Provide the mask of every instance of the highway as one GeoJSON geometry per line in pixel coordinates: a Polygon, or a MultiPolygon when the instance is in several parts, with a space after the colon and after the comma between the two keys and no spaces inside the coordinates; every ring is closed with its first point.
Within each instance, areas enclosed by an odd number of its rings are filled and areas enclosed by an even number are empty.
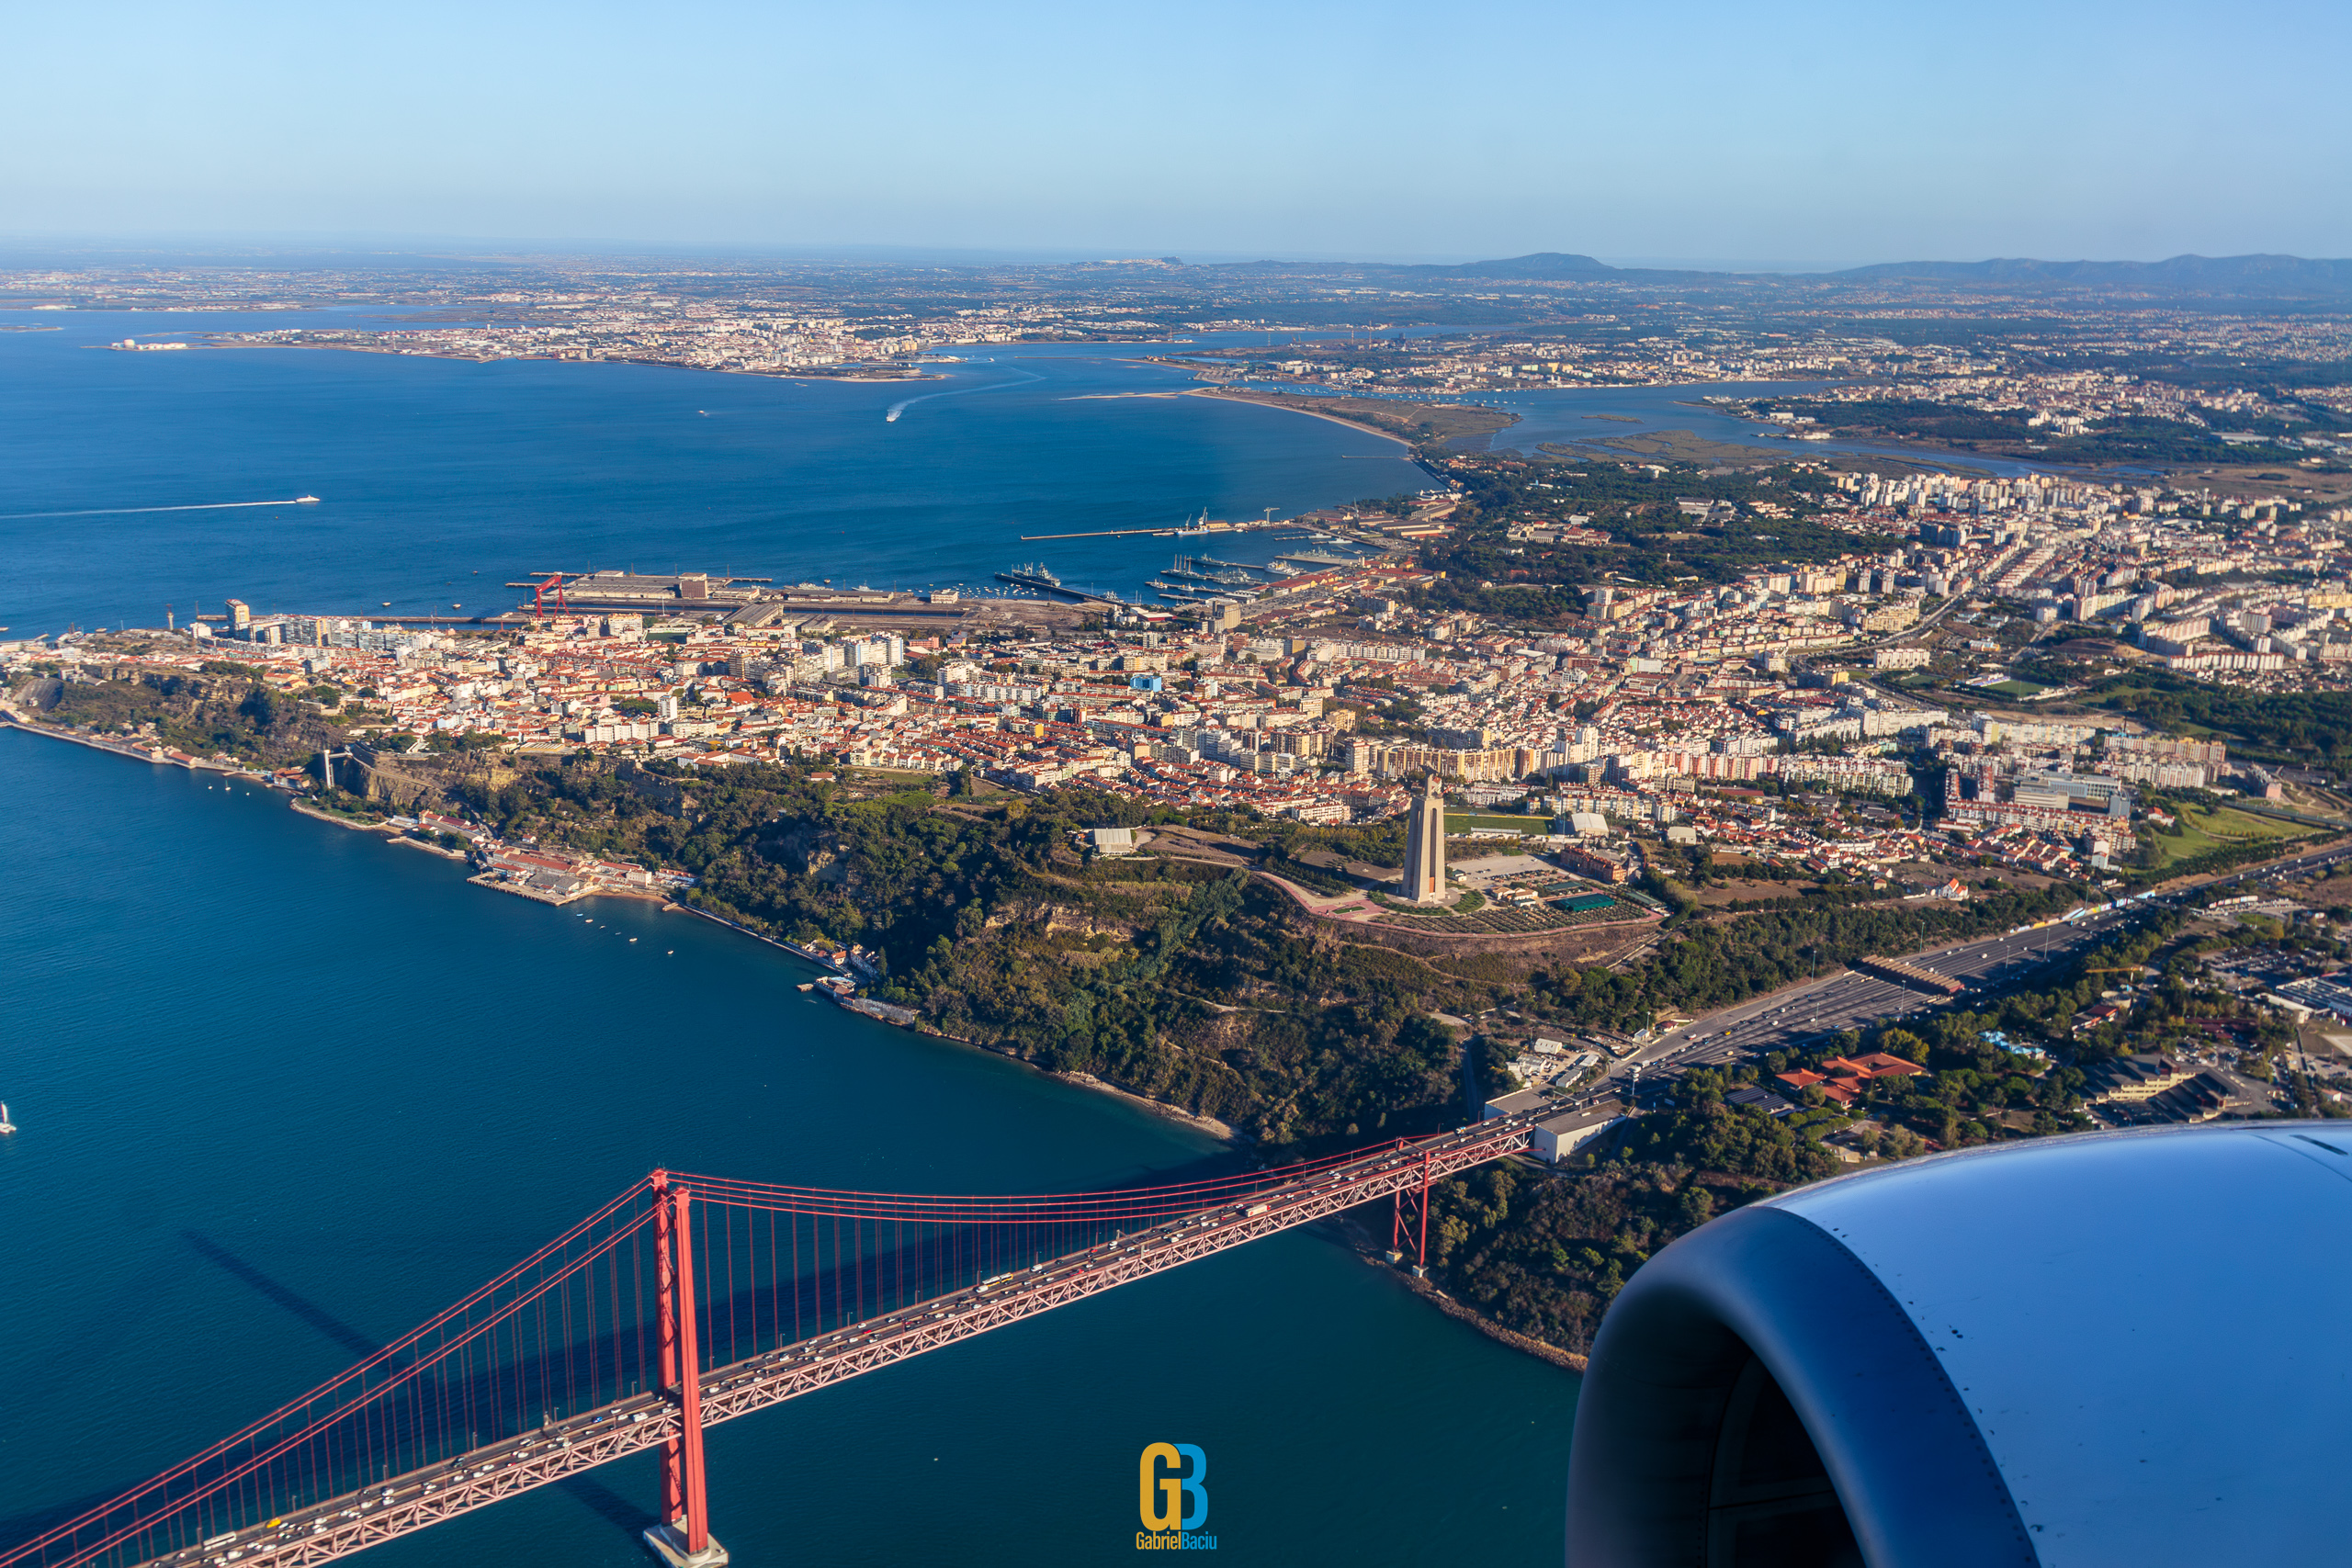
{"type": "MultiPolygon", "coordinates": [[[[1895,982],[1842,969],[1834,976],[1742,1003],[1665,1033],[1619,1066],[1612,1077],[1726,1062],[1778,1049],[1795,1048],[1848,1028],[1861,1030],[1935,1009],[1947,998],[1895,982]]],[[[1969,983],[1972,993],[2009,985],[2110,931],[2130,917],[2119,908],[2060,925],[1995,936],[1913,955],[1908,962],[1937,974],[1969,983]]]]}
{"type": "Polygon", "coordinates": [[[1720,1065],[1777,1050],[1805,1048],[1845,1029],[1865,1030],[1948,1005],[1969,1005],[2022,982],[2030,975],[2134,919],[2143,909],[2172,908],[2188,897],[2253,882],[2272,882],[2326,869],[2352,859],[2352,846],[2341,845],[2229,874],[2190,888],[2100,910],[2075,920],[1988,937],[1908,955],[1909,963],[1969,985],[1968,994],[1951,998],[1849,970],[1740,1003],[1664,1033],[1613,1067],[1607,1079],[1576,1097],[1577,1105],[1628,1090],[1636,1080],[1668,1078],[1690,1066],[1720,1065]]]}

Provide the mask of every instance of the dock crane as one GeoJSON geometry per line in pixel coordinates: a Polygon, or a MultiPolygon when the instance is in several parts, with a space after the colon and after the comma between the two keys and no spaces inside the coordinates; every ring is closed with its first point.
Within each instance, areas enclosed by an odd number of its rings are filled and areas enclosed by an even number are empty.
{"type": "Polygon", "coordinates": [[[545,620],[547,602],[550,594],[560,614],[570,614],[570,608],[564,592],[565,576],[560,570],[547,573],[545,581],[535,581],[504,584],[510,588],[519,589],[527,588],[534,592],[534,619],[545,620]]]}

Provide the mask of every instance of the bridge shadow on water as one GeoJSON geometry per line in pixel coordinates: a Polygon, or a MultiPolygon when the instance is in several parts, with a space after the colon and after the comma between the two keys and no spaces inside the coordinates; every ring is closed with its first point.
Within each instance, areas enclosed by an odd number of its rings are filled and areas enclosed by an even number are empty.
{"type": "MultiPolygon", "coordinates": [[[[383,1346],[334,1314],[323,1306],[281,1282],[201,1233],[191,1230],[181,1233],[190,1247],[204,1258],[361,1360],[379,1353],[383,1346]]],[[[557,1488],[616,1527],[634,1534],[660,1521],[655,1509],[639,1505],[591,1475],[579,1474],[555,1483],[557,1488]]],[[[106,1500],[94,1496],[83,1507],[106,1500]]],[[[23,1539],[12,1533],[6,1540],[23,1539]]]]}
{"type": "MultiPolygon", "coordinates": [[[[707,1367],[766,1351],[919,1300],[969,1288],[985,1274],[1017,1268],[1062,1247],[1111,1238],[1117,1227],[1106,1224],[1089,1234],[1025,1233],[1009,1250],[992,1247],[987,1221],[916,1226],[910,1232],[879,1224],[829,1226],[819,1252],[816,1219],[796,1220],[807,1247],[778,1250],[773,1215],[738,1213],[698,1235],[703,1289],[698,1311],[707,1367]]],[[[422,1422],[427,1408],[466,1409],[474,1446],[529,1432],[551,1412],[570,1414],[645,1391],[652,1381],[645,1320],[627,1313],[589,1325],[565,1319],[530,1355],[522,1342],[482,1341],[486,1358],[469,1354],[418,1371],[420,1397],[379,1407],[377,1456],[393,1455],[398,1468],[451,1456],[422,1422]],[[577,1384],[564,1380],[586,1368],[577,1384]]],[[[364,1361],[384,1350],[383,1343],[206,1234],[188,1229],[181,1235],[193,1253],[356,1360],[364,1361]]],[[[1266,1166],[1255,1151],[1225,1150],[1168,1168],[1131,1171],[1104,1185],[1113,1194],[1228,1178],[1266,1166]]],[[[643,1503],[587,1474],[572,1474],[553,1485],[613,1526],[632,1535],[657,1522],[650,1466],[643,1503]]],[[[0,1551],[114,1499],[143,1475],[122,1477],[119,1485],[0,1519],[0,1551]]],[[[382,1473],[373,1466],[353,1472],[337,1463],[323,1490],[341,1495],[382,1473]]],[[[370,1384],[403,1378],[405,1359],[381,1362],[370,1384]]],[[[157,1503],[204,1481],[202,1469],[156,1496],[157,1503]]],[[[220,1435],[262,1412],[225,1412],[220,1435]]],[[[634,1283],[619,1304],[638,1300],[634,1283]]]]}
{"type": "Polygon", "coordinates": [[[317,1331],[356,1358],[364,1359],[382,1350],[381,1345],[198,1231],[185,1230],[181,1236],[198,1255],[317,1331]]]}
{"type": "MultiPolygon", "coordinates": [[[[181,1233],[183,1240],[199,1256],[313,1329],[356,1359],[365,1359],[382,1348],[374,1340],[200,1233],[187,1229],[181,1233]]],[[[0,1518],[0,1552],[119,1496],[120,1487],[87,1493],[48,1507],[0,1518]]],[[[144,1475],[124,1478],[125,1487],[145,1479],[144,1475]]]]}

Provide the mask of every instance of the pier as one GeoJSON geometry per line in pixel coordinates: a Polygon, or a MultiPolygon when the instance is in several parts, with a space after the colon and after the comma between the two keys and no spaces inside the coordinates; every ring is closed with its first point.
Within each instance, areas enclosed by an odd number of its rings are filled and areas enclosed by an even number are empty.
{"type": "Polygon", "coordinates": [[[1295,522],[1285,521],[1273,523],[1250,522],[1213,525],[1206,527],[1168,527],[1102,530],[1018,536],[1022,542],[1097,537],[1142,536],[1170,537],[1195,537],[1235,533],[1290,530],[1292,537],[1312,537],[1319,529],[1314,525],[1295,522]]]}

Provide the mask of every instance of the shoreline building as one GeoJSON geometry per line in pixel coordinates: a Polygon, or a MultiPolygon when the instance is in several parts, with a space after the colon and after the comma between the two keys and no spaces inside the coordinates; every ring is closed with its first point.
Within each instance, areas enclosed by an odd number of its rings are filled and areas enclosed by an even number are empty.
{"type": "Polygon", "coordinates": [[[1444,802],[1441,781],[1433,773],[1409,806],[1404,873],[1405,896],[1415,903],[1442,903],[1445,888],[1444,846],[1445,842],[1444,802]]]}

